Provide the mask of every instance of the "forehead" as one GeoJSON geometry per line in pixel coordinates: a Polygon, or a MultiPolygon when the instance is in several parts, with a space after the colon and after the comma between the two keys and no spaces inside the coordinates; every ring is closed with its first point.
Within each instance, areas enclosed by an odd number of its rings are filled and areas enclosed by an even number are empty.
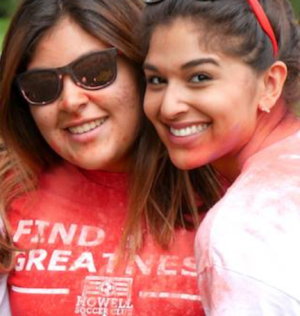
{"type": "Polygon", "coordinates": [[[179,77],[187,71],[194,71],[198,67],[210,67],[205,69],[210,71],[213,70],[213,74],[223,78],[230,82],[232,81],[232,74],[236,74],[236,78],[243,81],[248,80],[249,76],[255,80],[257,76],[256,72],[240,58],[227,53],[222,45],[218,40],[222,38],[224,43],[224,39],[217,34],[212,38],[194,22],[188,19],[178,19],[168,25],[159,26],[155,29],[150,42],[148,53],[145,60],[144,69],[151,71],[157,71],[166,76],[173,77],[171,76],[179,77]]]}
{"type": "Polygon", "coordinates": [[[190,60],[201,57],[201,55],[205,55],[207,57],[213,56],[218,59],[221,53],[218,49],[213,49],[211,45],[208,45],[205,32],[203,31],[201,27],[190,19],[185,19],[179,18],[166,25],[160,25],[155,28],[149,44],[149,48],[146,59],[146,63],[164,63],[167,58],[169,61],[181,63],[185,60],[190,60]]]}
{"type": "Polygon", "coordinates": [[[177,42],[183,43],[187,46],[198,46],[199,42],[199,38],[201,37],[201,32],[199,27],[197,27],[196,23],[189,19],[178,18],[169,23],[156,26],[151,37],[150,44],[150,49],[162,45],[167,46],[177,42]]]}
{"type": "Polygon", "coordinates": [[[90,35],[85,31],[76,23],[68,17],[62,19],[42,37],[36,47],[30,62],[27,67],[28,69],[44,67],[60,67],[68,64],[82,55],[92,51],[97,51],[107,49],[108,45],[96,38],[90,35]]]}

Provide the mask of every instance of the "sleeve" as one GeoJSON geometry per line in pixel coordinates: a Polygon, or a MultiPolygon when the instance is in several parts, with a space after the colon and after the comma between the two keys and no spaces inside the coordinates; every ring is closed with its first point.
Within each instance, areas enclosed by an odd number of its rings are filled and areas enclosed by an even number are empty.
{"type": "Polygon", "coordinates": [[[0,275],[0,315],[3,316],[11,316],[9,300],[8,296],[7,281],[7,275],[0,275]]]}
{"type": "Polygon", "coordinates": [[[202,302],[207,316],[271,316],[293,316],[300,315],[300,302],[296,299],[279,290],[250,277],[219,267],[214,266],[204,270],[198,277],[199,290],[202,298],[202,302]]]}
{"type": "MultiPolygon", "coordinates": [[[[7,280],[8,275],[6,274],[0,274],[0,316],[11,316],[10,306],[9,301],[8,293],[7,280]]],[[[2,234],[4,230],[4,226],[1,217],[0,218],[0,234],[2,234]]]]}

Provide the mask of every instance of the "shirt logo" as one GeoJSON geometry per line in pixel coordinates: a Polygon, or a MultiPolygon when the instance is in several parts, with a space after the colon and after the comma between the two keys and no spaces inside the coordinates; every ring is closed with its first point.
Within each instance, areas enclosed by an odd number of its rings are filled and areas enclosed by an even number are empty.
{"type": "Polygon", "coordinates": [[[132,287],[133,279],[131,278],[111,277],[89,276],[85,278],[82,294],[81,296],[77,296],[77,300],[75,310],[75,314],[78,314],[82,316],[95,315],[111,316],[112,315],[122,315],[126,316],[133,315],[133,307],[131,298],[132,294],[132,287]]]}

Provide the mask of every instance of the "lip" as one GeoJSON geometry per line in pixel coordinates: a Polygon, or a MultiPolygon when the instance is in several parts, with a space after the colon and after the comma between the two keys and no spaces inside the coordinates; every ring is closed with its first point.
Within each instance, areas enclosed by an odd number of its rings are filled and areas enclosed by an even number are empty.
{"type": "Polygon", "coordinates": [[[194,125],[200,125],[209,124],[210,126],[211,122],[209,121],[195,121],[191,122],[171,122],[173,123],[164,122],[163,124],[168,128],[180,129],[190,127],[194,125]]]}
{"type": "Polygon", "coordinates": [[[199,140],[206,131],[211,127],[212,123],[210,122],[181,122],[179,123],[174,123],[166,125],[164,123],[165,127],[165,130],[168,141],[171,145],[180,146],[191,146],[197,142],[199,141],[199,140]],[[203,125],[208,123],[208,127],[204,130],[198,133],[186,136],[177,136],[173,134],[170,132],[170,128],[179,129],[181,129],[194,126],[195,125],[203,125]]]}
{"type": "Polygon", "coordinates": [[[62,129],[63,129],[67,130],[68,128],[77,127],[87,123],[90,123],[99,120],[106,120],[107,118],[107,116],[103,117],[101,117],[88,119],[84,119],[72,121],[67,123],[63,125],[62,129]]]}
{"type": "Polygon", "coordinates": [[[86,143],[91,142],[98,138],[103,128],[106,124],[108,120],[108,117],[102,117],[101,120],[104,120],[102,124],[90,131],[80,134],[73,134],[67,129],[71,127],[76,127],[86,123],[89,123],[94,121],[98,119],[94,119],[81,121],[73,122],[72,121],[72,125],[69,125],[69,127],[63,129],[68,138],[73,142],[80,143],[86,143]]]}

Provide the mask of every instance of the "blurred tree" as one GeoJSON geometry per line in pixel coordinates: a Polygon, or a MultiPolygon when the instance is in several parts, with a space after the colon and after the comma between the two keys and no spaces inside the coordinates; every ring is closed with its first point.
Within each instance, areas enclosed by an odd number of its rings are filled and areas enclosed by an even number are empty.
{"type": "Polygon", "coordinates": [[[300,0],[291,0],[291,2],[293,6],[296,13],[296,15],[298,18],[299,20],[300,18],[300,0]]]}
{"type": "Polygon", "coordinates": [[[16,4],[19,0],[0,0],[0,17],[9,17],[11,14],[16,4]]]}

